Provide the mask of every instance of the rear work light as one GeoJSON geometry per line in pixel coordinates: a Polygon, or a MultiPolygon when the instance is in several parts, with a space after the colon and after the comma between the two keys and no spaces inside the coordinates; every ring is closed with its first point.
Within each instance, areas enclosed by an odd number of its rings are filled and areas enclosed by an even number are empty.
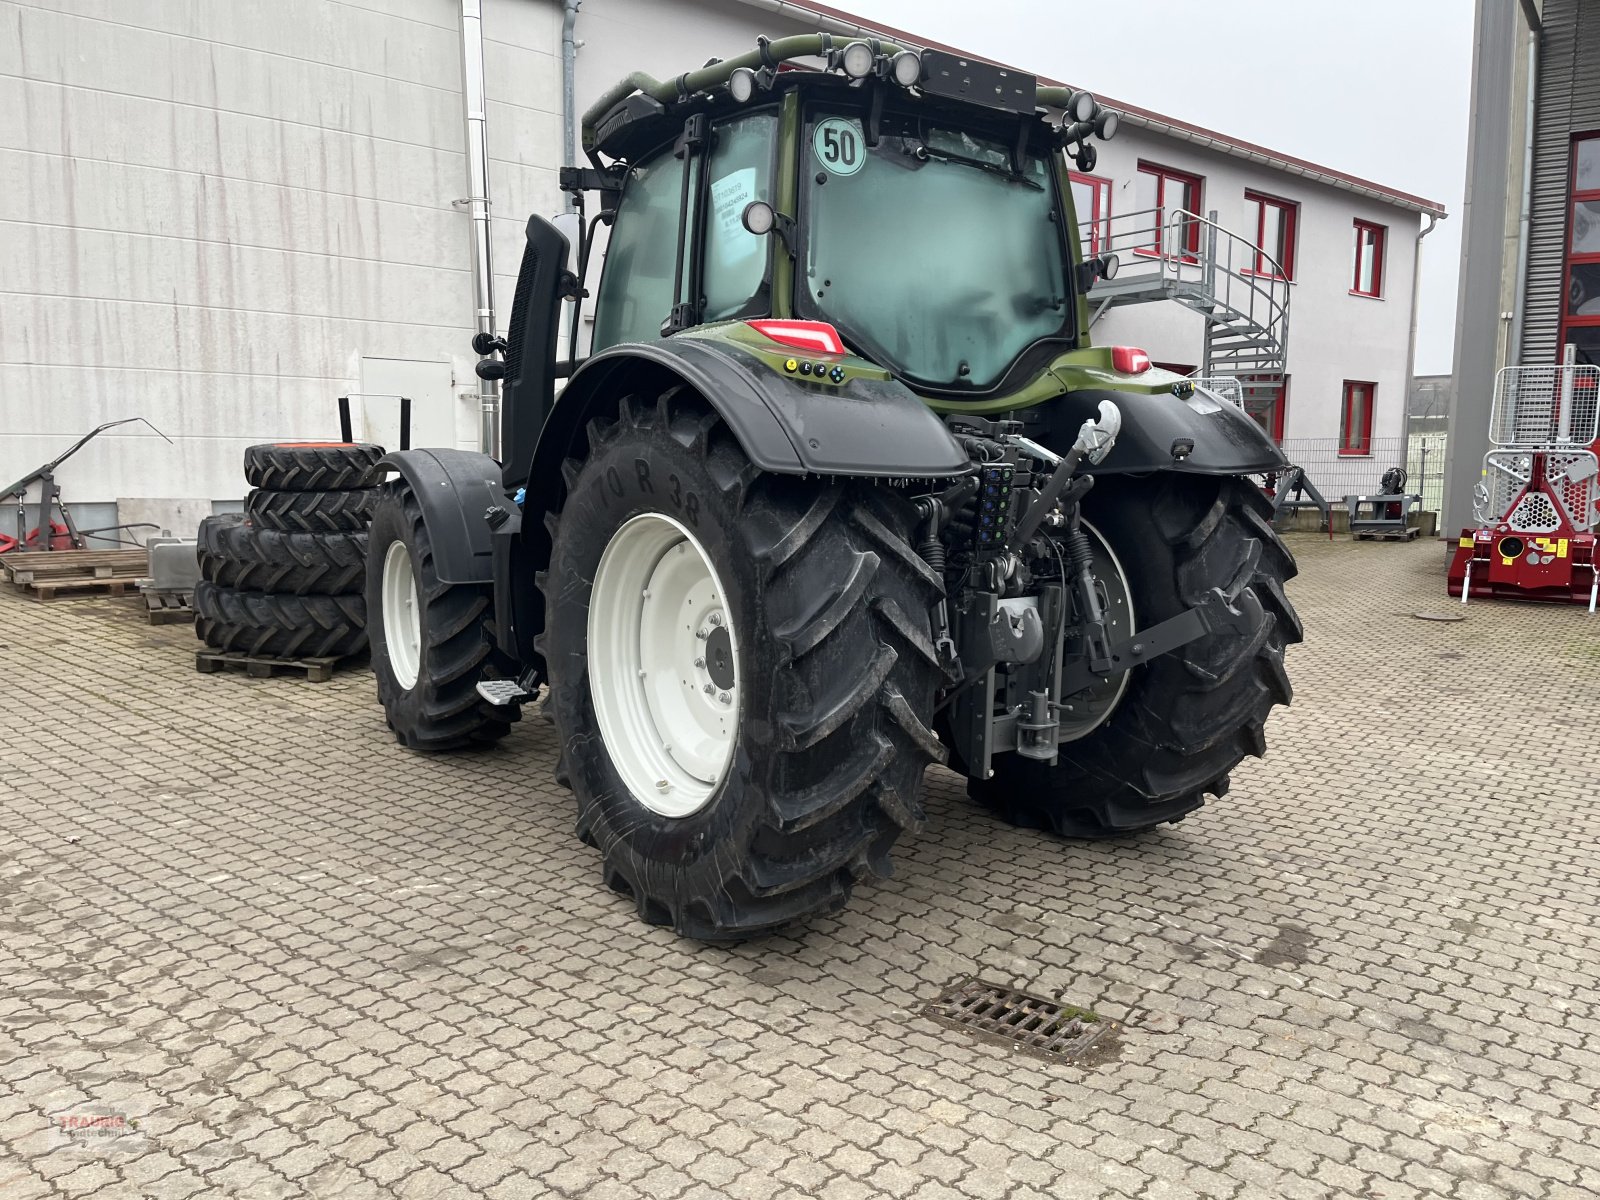
{"type": "Polygon", "coordinates": [[[1142,349],[1129,346],[1114,346],[1111,351],[1112,365],[1116,371],[1126,374],[1140,374],[1150,369],[1152,365],[1149,355],[1142,349]]]}
{"type": "Polygon", "coordinates": [[[846,349],[837,331],[830,323],[819,321],[772,319],[747,320],[746,324],[771,340],[784,345],[809,352],[841,355],[846,353],[846,349]]]}

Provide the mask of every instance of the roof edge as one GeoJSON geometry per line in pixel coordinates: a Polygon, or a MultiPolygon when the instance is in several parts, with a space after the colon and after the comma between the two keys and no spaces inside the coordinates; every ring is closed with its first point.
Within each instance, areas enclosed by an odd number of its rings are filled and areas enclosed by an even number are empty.
{"type": "MultiPolygon", "coordinates": [[[[1449,215],[1441,203],[1188,122],[1096,93],[1105,104],[1116,109],[1130,124],[1190,142],[1235,157],[1270,166],[1334,188],[1417,213],[1443,219],[1449,215]]],[[[905,44],[942,50],[1014,70],[1021,69],[887,24],[869,22],[853,13],[809,0],[736,0],[741,4],[798,20],[815,22],[842,32],[881,36],[905,44]]],[[[1050,85],[1073,86],[1065,82],[1040,75],[1040,82],[1050,85]]]]}

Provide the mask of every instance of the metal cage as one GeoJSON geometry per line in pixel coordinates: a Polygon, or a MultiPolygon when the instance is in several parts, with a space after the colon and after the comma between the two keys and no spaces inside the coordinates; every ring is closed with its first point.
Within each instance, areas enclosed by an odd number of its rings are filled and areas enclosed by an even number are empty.
{"type": "Polygon", "coordinates": [[[1498,373],[1490,427],[1490,442],[1501,448],[1553,449],[1589,446],[1600,434],[1600,367],[1589,365],[1560,366],[1507,366],[1498,373]]]}

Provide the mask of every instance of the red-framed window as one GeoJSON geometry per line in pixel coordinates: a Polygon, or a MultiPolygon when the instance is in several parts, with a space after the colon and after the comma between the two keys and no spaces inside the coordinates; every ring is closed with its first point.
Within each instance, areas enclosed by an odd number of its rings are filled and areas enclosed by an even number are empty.
{"type": "Polygon", "coordinates": [[[1372,429],[1376,390],[1374,382],[1345,380],[1343,384],[1339,446],[1339,454],[1349,456],[1369,456],[1372,452],[1372,429]]]}
{"type": "Polygon", "coordinates": [[[1094,256],[1109,248],[1110,238],[1111,196],[1112,183],[1110,179],[1077,172],[1070,172],[1070,180],[1075,212],[1080,231],[1086,232],[1085,251],[1087,255],[1094,256]]]}
{"type": "Polygon", "coordinates": [[[1239,375],[1240,382],[1244,387],[1244,406],[1246,411],[1280,445],[1284,439],[1289,379],[1287,375],[1239,375]]]}
{"type": "Polygon", "coordinates": [[[1578,363],[1600,363],[1600,132],[1578,134],[1573,138],[1569,184],[1568,225],[1564,296],[1556,359],[1560,362],[1564,347],[1570,343],[1576,345],[1578,363]]]}
{"type": "Polygon", "coordinates": [[[1354,223],[1354,267],[1351,294],[1361,296],[1379,298],[1382,293],[1387,227],[1357,219],[1354,223]]]}
{"type": "Polygon", "coordinates": [[[1253,269],[1256,274],[1293,281],[1294,275],[1298,210],[1298,203],[1246,189],[1245,200],[1256,207],[1256,254],[1253,269]]]}
{"type": "Polygon", "coordinates": [[[1187,220],[1169,230],[1168,221],[1180,210],[1198,214],[1202,201],[1203,177],[1141,160],[1137,167],[1135,202],[1138,211],[1154,211],[1149,245],[1137,249],[1141,253],[1193,256],[1198,254],[1200,231],[1198,223],[1187,220]]]}

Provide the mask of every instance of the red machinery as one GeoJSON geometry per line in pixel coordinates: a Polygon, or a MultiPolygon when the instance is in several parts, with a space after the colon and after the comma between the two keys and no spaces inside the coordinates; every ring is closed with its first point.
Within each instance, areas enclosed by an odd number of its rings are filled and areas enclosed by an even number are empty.
{"type": "Polygon", "coordinates": [[[1505,367],[1498,376],[1490,439],[1495,447],[1485,455],[1482,480],[1474,490],[1479,528],[1464,530],[1446,576],[1451,596],[1500,598],[1587,604],[1592,614],[1600,597],[1600,556],[1597,552],[1597,528],[1600,524],[1600,426],[1600,366],[1570,365],[1505,367]]]}

